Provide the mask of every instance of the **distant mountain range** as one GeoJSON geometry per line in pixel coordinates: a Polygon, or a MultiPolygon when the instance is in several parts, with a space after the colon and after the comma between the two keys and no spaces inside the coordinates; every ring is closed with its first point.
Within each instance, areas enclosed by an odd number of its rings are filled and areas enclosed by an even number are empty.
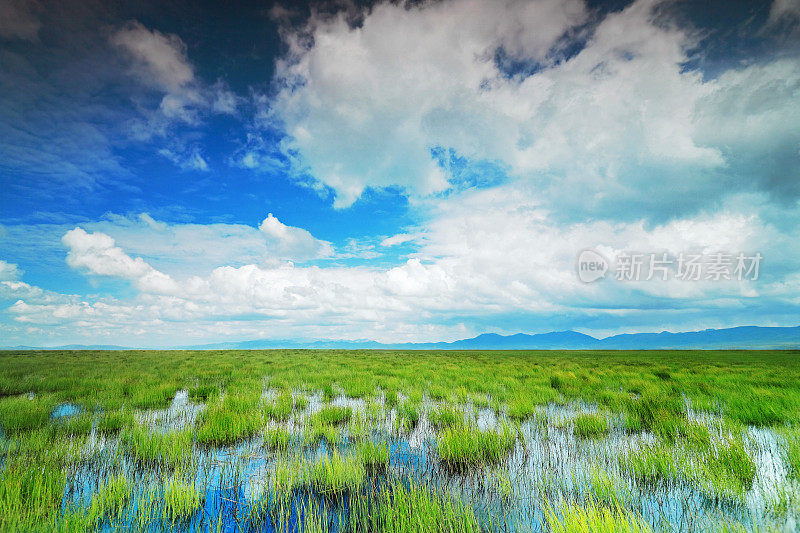
{"type": "MultiPolygon", "coordinates": [[[[451,342],[386,344],[368,340],[345,341],[329,340],[309,342],[286,340],[258,340],[171,347],[171,349],[217,350],[228,349],[395,349],[418,350],[514,350],[527,349],[536,350],[559,349],[583,350],[590,349],[604,350],[667,349],[800,349],[800,327],[774,327],[742,326],[731,328],[673,333],[673,332],[621,334],[600,339],[573,331],[566,331],[535,334],[518,334],[506,336],[490,333],[471,338],[451,342]]],[[[2,348],[6,350],[117,350],[136,349],[112,345],[67,345],[54,347],[37,347],[19,346],[2,348]]]]}

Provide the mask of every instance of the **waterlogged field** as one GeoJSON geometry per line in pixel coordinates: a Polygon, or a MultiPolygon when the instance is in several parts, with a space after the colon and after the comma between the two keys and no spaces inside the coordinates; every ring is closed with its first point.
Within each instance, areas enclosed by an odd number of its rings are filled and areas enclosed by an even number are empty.
{"type": "Polygon", "coordinates": [[[286,351],[162,352],[0,352],[0,530],[5,531],[383,531],[793,531],[800,527],[800,360],[799,352],[360,352],[286,351]]]}

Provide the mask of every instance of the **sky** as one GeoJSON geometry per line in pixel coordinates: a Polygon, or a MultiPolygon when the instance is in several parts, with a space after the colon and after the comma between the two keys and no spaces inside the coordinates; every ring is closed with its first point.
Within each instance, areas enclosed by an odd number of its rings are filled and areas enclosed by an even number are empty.
{"type": "Polygon", "coordinates": [[[150,347],[261,339],[366,339],[388,342],[450,341],[489,332],[505,334],[573,330],[598,336],[643,331],[686,331],[743,325],[796,326],[800,323],[800,0],[749,1],[425,0],[410,2],[213,2],[0,0],[0,346],[98,344],[150,347]],[[599,266],[598,277],[586,276],[586,256],[599,266]],[[697,276],[686,276],[690,258],[701,267],[697,276]]]}

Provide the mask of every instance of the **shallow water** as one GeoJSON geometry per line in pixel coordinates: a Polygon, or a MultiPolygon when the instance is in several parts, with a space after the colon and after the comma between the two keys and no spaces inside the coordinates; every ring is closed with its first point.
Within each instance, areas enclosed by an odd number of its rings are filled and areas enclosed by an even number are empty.
{"type": "Polygon", "coordinates": [[[150,410],[136,413],[136,417],[137,422],[148,427],[153,431],[158,431],[163,432],[184,430],[193,427],[198,417],[205,409],[205,405],[193,403],[189,398],[188,391],[179,389],[176,393],[169,407],[164,409],[150,410]]]}
{"type": "MultiPolygon", "coordinates": [[[[609,416],[610,432],[603,439],[583,439],[572,434],[572,420],[581,413],[599,413],[595,405],[575,402],[565,405],[551,404],[538,410],[535,416],[521,424],[521,435],[512,453],[497,467],[458,472],[449,471],[436,457],[436,432],[425,413],[438,405],[426,397],[423,402],[418,425],[407,434],[395,428],[396,410],[382,409],[380,418],[372,424],[370,439],[389,443],[390,457],[387,472],[368,475],[365,495],[380,488],[388,476],[450,491],[472,507],[484,528],[500,531],[544,531],[546,502],[556,505],[562,500],[588,501],[592,488],[591,472],[599,467],[608,475],[627,508],[639,514],[657,531],[703,531],[723,520],[741,522],[749,530],[760,528],[795,531],[798,517],[792,509],[782,514],[770,512],[767,507],[781,487],[796,490],[787,480],[788,469],[781,455],[780,438],[772,429],[747,428],[747,451],[756,463],[756,480],[742,501],[715,500],[690,483],[647,484],[638,482],[620,468],[619,458],[657,441],[650,433],[626,433],[619,417],[609,416]],[[499,490],[499,478],[508,478],[508,489],[499,490]]],[[[194,481],[202,494],[202,504],[187,523],[169,524],[157,517],[147,529],[153,530],[198,528],[210,531],[274,531],[271,519],[256,523],[249,519],[254,506],[271,497],[270,480],[276,468],[278,454],[267,450],[260,435],[231,447],[197,450],[194,481]]],[[[162,487],[164,477],[173,474],[169,469],[143,466],[119,455],[117,438],[102,438],[93,431],[86,440],[85,459],[70,474],[63,507],[77,503],[87,506],[101,481],[108,478],[112,469],[122,469],[134,482],[134,501],[120,522],[131,527],[138,519],[139,507],[145,507],[148,491],[162,487]]],[[[164,432],[192,428],[205,406],[191,402],[186,391],[179,391],[168,408],[137,413],[136,419],[154,431],[164,432]]],[[[303,447],[299,437],[288,453],[310,461],[333,450],[346,454],[355,448],[345,429],[343,442],[332,446],[323,442],[303,447]]],[[[465,405],[463,414],[482,430],[492,429],[508,421],[503,413],[465,405]]],[[[308,397],[308,407],[301,413],[296,413],[282,425],[297,435],[304,430],[303,418],[317,412],[324,405],[321,392],[308,397]]],[[[324,501],[331,529],[336,531],[347,515],[347,497],[324,501]]],[[[296,494],[286,515],[296,528],[309,498],[319,498],[303,492],[296,494]]],[[[329,403],[364,413],[366,401],[339,396],[329,403]]],[[[690,412],[689,417],[717,431],[718,417],[690,412]]]]}
{"type": "Polygon", "coordinates": [[[55,408],[51,414],[51,418],[55,419],[78,415],[82,411],[82,407],[69,403],[62,403],[55,408]]]}

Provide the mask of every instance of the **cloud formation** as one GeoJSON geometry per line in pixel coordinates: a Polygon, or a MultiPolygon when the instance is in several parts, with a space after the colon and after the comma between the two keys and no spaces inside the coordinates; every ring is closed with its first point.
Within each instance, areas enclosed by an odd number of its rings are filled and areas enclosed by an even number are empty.
{"type": "Polygon", "coordinates": [[[0,5],[0,38],[5,39],[19,39],[33,41],[38,40],[38,33],[41,27],[41,23],[35,15],[35,11],[38,6],[34,0],[4,0],[0,5]]]}
{"type": "MultiPolygon", "coordinates": [[[[231,89],[233,78],[202,79],[207,69],[194,37],[132,22],[110,21],[107,34],[87,36],[98,54],[51,57],[40,27],[0,20],[0,38],[14,42],[0,51],[0,87],[15,87],[0,103],[0,169],[11,187],[51,195],[61,207],[55,180],[87,192],[100,189],[148,150],[172,173],[147,173],[122,196],[132,202],[50,219],[48,224],[14,224],[0,234],[0,245],[24,252],[0,260],[1,335],[8,339],[43,339],[167,344],[253,338],[371,338],[384,341],[447,340],[494,330],[505,333],[575,328],[590,332],[696,328],[743,324],[794,325],[800,309],[800,205],[800,57],[791,49],[726,65],[711,75],[698,67],[705,36],[676,17],[671,1],[639,0],[606,14],[579,0],[447,0],[406,3],[382,2],[333,14],[316,11],[299,27],[296,15],[272,9],[287,46],[269,90],[253,87],[247,98],[231,89]],[[622,252],[760,252],[766,261],[759,281],[580,282],[574,269],[577,254],[587,248],[611,258],[622,252]],[[300,180],[325,194],[333,190],[336,209],[315,207],[315,222],[347,223],[318,235],[283,222],[285,213],[307,213],[302,195],[283,191],[300,180]],[[182,203],[188,194],[158,180],[191,181],[196,177],[219,196],[198,198],[181,210],[164,208],[173,193],[182,203]],[[370,198],[370,189],[388,189],[407,214],[392,227],[373,228],[370,216],[391,218],[393,206],[370,198]],[[207,186],[226,179],[214,162],[227,161],[242,182],[207,186]],[[71,289],[56,290],[63,276],[71,289]],[[367,201],[379,204],[364,216],[367,201]]],[[[777,0],[763,13],[764,32],[796,32],[797,2],[777,0]]],[[[17,0],[2,7],[40,16],[49,32],[47,14],[17,0]]]]}
{"type": "Polygon", "coordinates": [[[289,135],[287,146],[314,177],[335,190],[337,206],[349,206],[366,187],[402,186],[413,196],[426,196],[449,188],[448,175],[431,152],[441,147],[472,160],[495,161],[505,166],[513,178],[536,184],[542,196],[568,216],[649,216],[656,220],[698,209],[733,193],[780,188],[797,199],[798,121],[796,101],[800,80],[797,58],[735,68],[711,81],[686,66],[700,42],[696,32],[669,19],[669,2],[639,0],[621,11],[593,18],[582,2],[505,2],[501,9],[493,2],[470,0],[405,5],[381,3],[362,15],[358,25],[350,24],[344,15],[313,17],[301,31],[286,33],[290,52],[277,68],[282,88],[271,108],[289,135]],[[523,66],[511,71],[496,58],[499,50],[523,66]],[[753,162],[778,161],[784,177],[774,168],[759,172],[753,162]],[[579,50],[570,54],[564,50],[570,46],[579,50]],[[754,172],[756,179],[741,179],[754,172]]]}
{"type": "MultiPolygon", "coordinates": [[[[113,33],[110,38],[110,43],[130,59],[131,74],[142,84],[162,95],[157,109],[145,109],[145,120],[134,121],[131,130],[133,136],[141,140],[148,140],[155,136],[166,136],[177,125],[198,127],[206,116],[212,114],[235,115],[242,99],[231,91],[225,82],[221,80],[208,84],[196,76],[194,67],[187,54],[187,46],[178,35],[147,28],[136,20],[127,23],[113,33]]],[[[186,147],[185,143],[173,141],[169,147],[161,149],[157,152],[184,170],[208,171],[209,166],[197,145],[186,147]]]]}
{"type": "Polygon", "coordinates": [[[18,264],[10,263],[4,260],[0,260],[0,281],[12,281],[16,280],[20,277],[22,273],[18,267],[18,264]]]}
{"type": "MultiPolygon", "coordinates": [[[[241,338],[257,324],[261,326],[259,337],[285,337],[285,331],[301,337],[368,338],[390,341],[452,338],[478,332],[476,325],[497,316],[526,316],[531,323],[551,321],[554,315],[595,324],[600,329],[632,312],[640,320],[659,320],[679,328],[716,325],[745,315],[750,307],[768,305],[794,310],[800,303],[800,265],[788,250],[800,235],[796,227],[786,233],[755,214],[743,214],[735,203],[720,211],[649,227],[644,221],[625,223],[596,222],[560,224],[540,204],[534,188],[511,185],[469,192],[436,204],[417,253],[394,267],[295,266],[290,262],[217,267],[205,275],[170,276],[139,257],[132,257],[107,235],[77,228],[64,234],[68,264],[79,271],[129,280],[139,295],[128,302],[43,298],[29,293],[34,289],[19,281],[13,288],[20,297],[10,310],[17,322],[51,326],[82,323],[88,332],[128,330],[134,324],[146,331],[167,331],[183,325],[198,340],[219,330],[203,330],[210,322],[241,338]],[[574,269],[577,252],[590,247],[610,258],[624,251],[681,252],[761,252],[769,263],[758,282],[681,281],[628,283],[606,280],[589,285],[580,282],[574,269]]],[[[310,233],[283,225],[270,214],[257,231],[298,250],[308,247],[310,233]]],[[[170,227],[144,216],[142,222],[166,232],[170,227]]]]}
{"type": "Polygon", "coordinates": [[[333,249],[330,243],[316,239],[306,229],[284,225],[270,213],[262,222],[258,228],[266,237],[275,256],[286,258],[326,258],[333,255],[333,249]]]}

